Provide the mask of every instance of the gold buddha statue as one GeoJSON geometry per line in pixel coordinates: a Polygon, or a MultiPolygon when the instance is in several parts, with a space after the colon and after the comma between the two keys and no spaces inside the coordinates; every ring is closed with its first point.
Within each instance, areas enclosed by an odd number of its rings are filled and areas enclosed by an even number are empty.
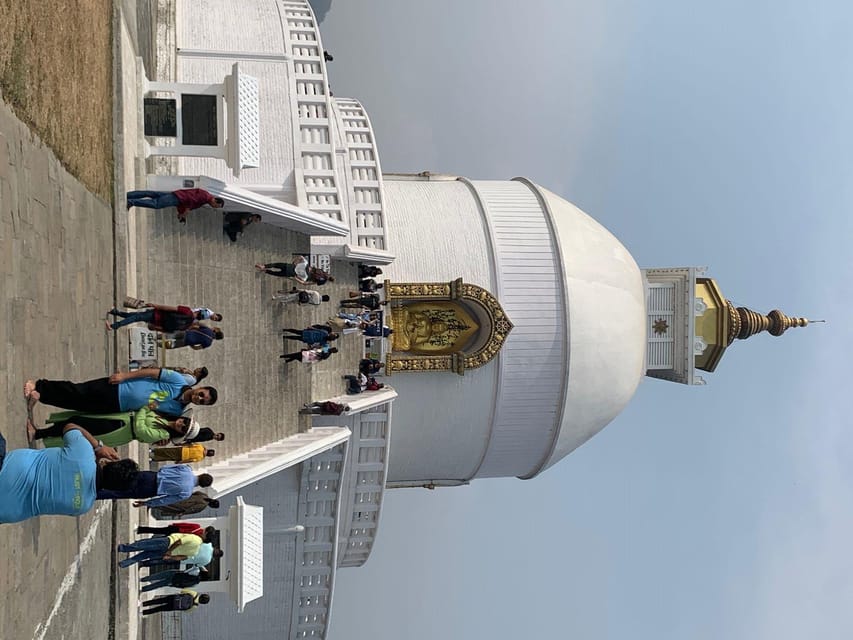
{"type": "Polygon", "coordinates": [[[479,330],[479,325],[458,303],[441,301],[414,303],[392,308],[390,321],[394,331],[391,335],[392,350],[396,352],[406,352],[424,354],[448,354],[460,351],[479,330]]]}

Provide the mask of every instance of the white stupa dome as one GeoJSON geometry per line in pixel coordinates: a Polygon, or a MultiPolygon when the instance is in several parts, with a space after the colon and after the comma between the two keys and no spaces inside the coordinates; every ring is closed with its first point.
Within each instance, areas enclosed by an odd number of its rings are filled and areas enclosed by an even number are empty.
{"type": "Polygon", "coordinates": [[[537,187],[546,200],[558,239],[564,272],[564,281],[568,308],[567,317],[570,346],[567,378],[559,430],[547,461],[529,477],[551,466],[598,432],[622,411],[632,397],[645,372],[646,320],[644,283],[639,268],[625,247],[606,229],[574,205],[545,189],[537,187]]]}
{"type": "Polygon", "coordinates": [[[398,391],[388,479],[391,485],[460,483],[483,477],[533,477],[556,462],[603,428],[627,405],[644,373],[646,334],[643,276],[630,254],[610,232],[569,202],[522,178],[510,181],[470,181],[449,176],[432,176],[424,180],[385,177],[385,190],[389,239],[398,257],[384,272],[393,282],[419,282],[461,279],[492,291],[514,326],[496,359],[460,377],[446,372],[396,374],[390,381],[398,391]]]}

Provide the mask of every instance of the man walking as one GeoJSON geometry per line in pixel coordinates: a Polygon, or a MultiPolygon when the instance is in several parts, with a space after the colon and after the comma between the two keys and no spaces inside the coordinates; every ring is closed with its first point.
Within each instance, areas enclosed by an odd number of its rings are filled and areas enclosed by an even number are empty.
{"type": "Polygon", "coordinates": [[[204,541],[200,536],[193,534],[176,533],[168,536],[157,536],[149,538],[140,539],[128,544],[118,544],[118,551],[125,553],[136,553],[120,561],[118,566],[125,568],[137,563],[147,560],[178,561],[183,561],[196,555],[204,541]]]}
{"type": "Polygon", "coordinates": [[[206,406],[215,404],[218,394],[215,388],[208,386],[195,388],[187,384],[187,380],[181,373],[169,369],[146,368],[131,372],[113,374],[108,378],[101,378],[79,383],[41,379],[36,381],[28,380],[24,386],[25,397],[61,408],[90,413],[115,413],[138,410],[146,406],[168,416],[180,416],[189,403],[206,406]]]}
{"type": "Polygon", "coordinates": [[[181,517],[198,513],[208,508],[213,509],[217,509],[221,506],[219,500],[210,498],[205,492],[195,491],[189,498],[167,505],[154,508],[151,512],[156,518],[173,517],[181,517]]]}
{"type": "Polygon", "coordinates": [[[133,484],[129,489],[121,491],[107,490],[99,490],[96,498],[100,500],[138,498],[132,505],[138,507],[146,506],[151,507],[167,505],[189,498],[197,486],[202,488],[211,486],[214,478],[209,474],[194,475],[192,470],[188,465],[176,464],[155,471],[139,471],[133,484]]]}
{"type": "Polygon", "coordinates": [[[205,190],[196,188],[197,189],[182,189],[169,192],[160,191],[142,190],[127,192],[127,208],[134,206],[153,209],[161,209],[171,207],[177,207],[177,217],[181,223],[185,223],[187,215],[190,211],[206,205],[218,209],[224,207],[224,200],[214,196],[205,190]]]}
{"type": "Polygon", "coordinates": [[[301,305],[309,304],[314,305],[319,305],[323,302],[328,302],[331,298],[327,295],[321,295],[317,290],[301,289],[294,287],[290,291],[284,290],[280,290],[272,296],[272,300],[287,303],[296,302],[301,305]]]}
{"type": "Polygon", "coordinates": [[[167,332],[185,330],[200,318],[190,307],[181,305],[177,306],[151,305],[146,308],[132,311],[124,311],[117,308],[112,309],[107,313],[122,319],[109,323],[109,328],[113,330],[139,322],[147,322],[149,330],[167,332]]]}
{"type": "Polygon", "coordinates": [[[168,349],[176,349],[185,347],[189,347],[194,350],[200,350],[208,348],[212,345],[215,340],[220,340],[224,339],[224,332],[218,328],[214,328],[195,322],[184,330],[163,334],[163,337],[166,342],[165,347],[168,349]]]}
{"type": "Polygon", "coordinates": [[[287,363],[296,361],[300,361],[304,363],[310,363],[319,362],[328,359],[333,353],[338,353],[338,349],[325,344],[324,346],[304,349],[296,352],[282,354],[280,357],[287,363]]]}
{"type": "Polygon", "coordinates": [[[324,327],[316,325],[313,325],[302,330],[290,328],[282,330],[284,339],[289,339],[303,342],[310,347],[327,345],[327,343],[338,339],[338,334],[330,331],[328,326],[324,327]]]}
{"type": "Polygon", "coordinates": [[[178,533],[184,533],[197,535],[200,537],[205,537],[205,529],[199,524],[191,522],[174,522],[165,526],[145,526],[141,525],[136,528],[136,532],[140,534],[148,534],[166,536],[178,533]]]}
{"type": "Polygon", "coordinates": [[[211,597],[207,594],[199,594],[192,590],[188,589],[184,589],[180,593],[162,596],[143,602],[143,610],[142,615],[149,615],[162,612],[175,611],[188,611],[201,604],[208,604],[211,597]]]}
{"type": "MultiPolygon", "coordinates": [[[[197,320],[211,320],[219,323],[223,318],[222,314],[214,311],[207,307],[193,307],[191,310],[197,320]]],[[[149,307],[155,307],[159,306],[137,298],[125,297],[123,303],[124,307],[140,310],[149,307]]]]}
{"type": "Polygon", "coordinates": [[[161,571],[153,573],[141,578],[141,582],[147,583],[139,590],[142,592],[147,592],[155,590],[159,588],[168,587],[183,589],[197,585],[200,581],[200,569],[196,567],[186,571],[182,571],[174,569],[161,571]]]}

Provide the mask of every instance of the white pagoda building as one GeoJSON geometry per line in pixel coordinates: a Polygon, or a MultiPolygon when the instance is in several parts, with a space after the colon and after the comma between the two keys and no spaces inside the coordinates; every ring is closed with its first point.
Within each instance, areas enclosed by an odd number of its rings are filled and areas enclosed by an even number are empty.
{"type": "Polygon", "coordinates": [[[202,187],[273,224],[312,235],[312,252],[382,266],[392,334],[386,358],[389,389],[348,399],[353,411],[341,417],[316,417],[310,431],[212,466],[218,496],[240,492],[247,503],[264,506],[264,596],[248,604],[240,615],[216,606],[196,613],[183,638],[325,638],[337,569],[358,566],[368,558],[379,524],[383,493],[387,488],[455,486],[490,477],[532,478],[548,469],[607,425],[628,404],[644,375],[687,384],[703,384],[699,371],[713,371],[731,341],[765,329],[776,335],[807,320],[734,308],[700,268],[642,270],[613,234],[575,206],[528,179],[480,181],[453,175],[383,173],[368,114],[356,100],[330,95],[320,34],[308,3],[301,0],[176,0],[175,32],[167,35],[174,58],[174,76],[149,84],[150,96],[173,96],[179,122],[172,146],[150,137],[150,154],[178,156],[176,175],[149,175],[150,188],[202,187]],[[201,141],[183,116],[207,108],[216,133],[201,141]]]}

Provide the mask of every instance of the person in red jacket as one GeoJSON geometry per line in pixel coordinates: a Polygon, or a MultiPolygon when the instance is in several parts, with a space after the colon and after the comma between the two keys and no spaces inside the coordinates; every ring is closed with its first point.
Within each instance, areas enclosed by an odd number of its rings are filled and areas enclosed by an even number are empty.
{"type": "Polygon", "coordinates": [[[157,209],[172,207],[177,207],[177,217],[182,223],[186,223],[186,217],[189,211],[208,205],[214,208],[222,208],[225,203],[223,199],[214,196],[205,190],[196,188],[197,189],[182,189],[170,192],[143,190],[127,192],[127,208],[135,206],[146,208],[157,209]]]}
{"type": "Polygon", "coordinates": [[[190,522],[174,522],[166,526],[137,526],[137,533],[144,534],[167,535],[178,533],[193,534],[205,539],[206,535],[205,529],[196,523],[190,522]]]}
{"type": "Polygon", "coordinates": [[[128,312],[114,308],[107,313],[122,319],[107,324],[108,328],[115,330],[121,327],[138,322],[147,322],[149,330],[167,333],[186,330],[199,318],[201,314],[186,306],[169,306],[152,304],[148,308],[128,312]]]}

